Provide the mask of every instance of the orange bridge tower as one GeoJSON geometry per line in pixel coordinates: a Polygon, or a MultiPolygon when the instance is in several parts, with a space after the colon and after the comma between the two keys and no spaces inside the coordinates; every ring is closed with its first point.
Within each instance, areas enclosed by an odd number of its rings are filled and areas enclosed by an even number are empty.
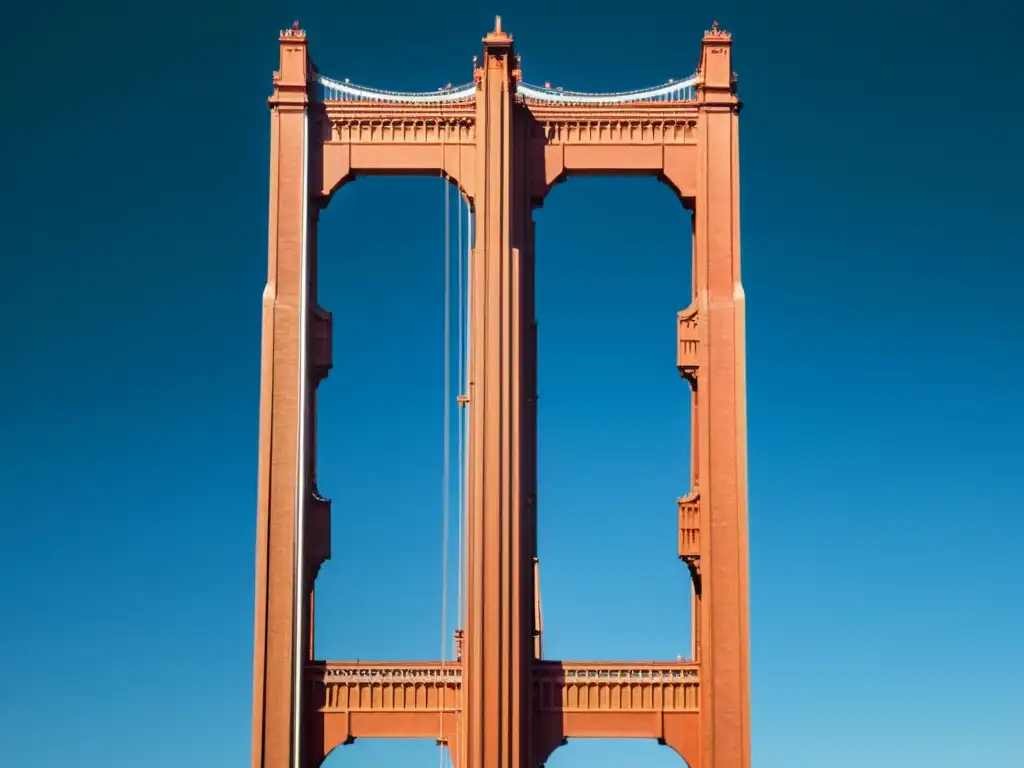
{"type": "Polygon", "coordinates": [[[632,737],[656,739],[674,749],[693,768],[750,768],[750,740],[744,306],[739,257],[738,102],[729,35],[715,24],[702,38],[697,72],[689,78],[627,93],[581,93],[525,83],[512,41],[497,19],[467,85],[421,94],[365,88],[323,76],[311,62],[306,35],[296,24],[280,34],[280,67],[273,77],[268,278],[263,300],[254,670],[253,768],[316,768],[331,750],[361,737],[429,737],[448,747],[455,768],[537,768],[568,738],[632,737]],[[676,503],[680,558],[693,576],[693,658],[666,662],[548,660],[542,654],[536,538],[536,324],[534,316],[534,228],[532,215],[552,186],[573,174],[652,174],[674,189],[692,219],[693,290],[677,317],[677,368],[692,392],[692,484],[676,503]],[[468,262],[468,365],[459,405],[466,414],[464,611],[454,659],[418,663],[318,661],[313,648],[314,590],[317,572],[330,555],[331,505],[316,489],[316,389],[331,367],[331,317],[317,303],[317,221],[336,189],[362,174],[440,174],[456,186],[472,212],[473,234],[468,262]]]}

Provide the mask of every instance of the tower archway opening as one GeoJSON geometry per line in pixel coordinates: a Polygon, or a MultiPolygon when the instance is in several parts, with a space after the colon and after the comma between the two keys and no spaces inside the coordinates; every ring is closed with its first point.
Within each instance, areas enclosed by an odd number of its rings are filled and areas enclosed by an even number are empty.
{"type": "Polygon", "coordinates": [[[546,658],[671,660],[690,657],[691,580],[687,569],[679,560],[677,499],[690,491],[691,391],[676,369],[676,315],[691,303],[692,219],[671,188],[650,177],[581,177],[556,186],[535,216],[538,338],[538,538],[544,618],[544,651],[546,658]]]}
{"type": "MultiPolygon", "coordinates": [[[[415,738],[385,738],[383,739],[356,739],[353,744],[337,747],[328,755],[322,764],[322,768],[379,768],[391,766],[402,766],[402,768],[438,768],[438,753],[441,748],[437,746],[434,740],[415,738]]],[[[442,764],[446,768],[450,765],[446,755],[442,764]]]]}
{"type": "MultiPolygon", "coordinates": [[[[453,377],[456,337],[457,212],[467,215],[455,185],[438,177],[369,177],[343,185],[319,219],[319,305],[333,313],[333,371],[319,387],[317,407],[317,482],[320,493],[332,501],[332,554],[316,580],[315,656],[324,659],[422,660],[439,658],[442,602],[442,495],[444,408],[445,195],[449,196],[451,267],[451,325],[453,377]]],[[[456,625],[457,511],[453,465],[447,579],[449,638],[456,625]]],[[[457,407],[451,403],[453,452],[457,407]]]]}
{"type": "Polygon", "coordinates": [[[570,739],[567,744],[555,750],[545,763],[545,768],[620,768],[620,766],[643,766],[647,768],[688,768],[688,763],[671,748],[660,744],[651,739],[581,739],[570,739]]]}

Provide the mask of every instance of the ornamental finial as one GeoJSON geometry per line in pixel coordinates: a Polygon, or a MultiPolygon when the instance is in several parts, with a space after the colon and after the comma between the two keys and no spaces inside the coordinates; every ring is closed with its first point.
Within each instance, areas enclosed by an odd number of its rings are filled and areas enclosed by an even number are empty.
{"type": "Polygon", "coordinates": [[[305,38],[306,36],[305,30],[300,27],[300,22],[296,19],[290,27],[281,31],[281,38],[305,38]]]}
{"type": "Polygon", "coordinates": [[[722,39],[731,39],[731,34],[726,30],[720,28],[719,22],[715,20],[712,25],[711,29],[705,31],[705,38],[722,39]]]}

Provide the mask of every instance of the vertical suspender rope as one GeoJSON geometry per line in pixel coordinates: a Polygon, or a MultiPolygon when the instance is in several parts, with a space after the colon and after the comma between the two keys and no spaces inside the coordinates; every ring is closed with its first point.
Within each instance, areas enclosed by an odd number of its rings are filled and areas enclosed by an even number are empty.
{"type": "MultiPolygon", "coordinates": [[[[450,185],[442,170],[442,180],[444,188],[445,241],[444,254],[444,321],[443,325],[444,341],[443,406],[444,427],[443,432],[442,507],[442,537],[441,659],[442,673],[447,661],[448,639],[447,600],[450,502],[451,406],[451,347],[450,328],[451,322],[450,293],[451,289],[450,226],[450,185]]],[[[444,707],[447,691],[447,682],[442,674],[441,685],[437,690],[439,695],[439,765],[443,768],[444,758],[443,740],[444,736],[444,707]]],[[[441,130],[447,130],[447,126],[441,126],[441,130]]]]}
{"type": "MultiPolygon", "coordinates": [[[[448,569],[451,498],[451,403],[453,395],[451,376],[451,186],[442,169],[441,175],[444,185],[445,244],[444,251],[444,436],[442,483],[442,553],[441,662],[443,671],[446,664],[448,645],[450,641],[447,610],[448,590],[448,569]]],[[[456,213],[457,222],[457,354],[456,381],[461,393],[468,394],[469,282],[469,262],[471,250],[471,208],[458,187],[456,213]],[[464,252],[462,205],[466,207],[467,248],[464,252]]],[[[457,455],[456,480],[458,491],[458,543],[457,626],[464,626],[465,610],[463,589],[464,573],[464,534],[466,506],[468,446],[468,414],[463,406],[457,413],[456,451],[457,455]]],[[[439,766],[444,766],[444,714],[447,708],[448,681],[442,677],[439,706],[439,766]]],[[[458,749],[461,742],[461,723],[454,744],[447,745],[451,763],[451,749],[458,749]]],[[[460,134],[458,165],[461,176],[461,138],[460,134]]],[[[461,709],[461,694],[457,703],[461,709]]]]}
{"type": "MultiPolygon", "coordinates": [[[[457,414],[457,449],[458,465],[456,475],[458,494],[457,518],[458,530],[457,569],[457,627],[460,631],[465,626],[464,603],[464,561],[466,490],[466,463],[467,448],[465,438],[466,402],[461,398],[457,414]]],[[[459,187],[457,191],[459,205],[456,212],[458,219],[458,255],[457,280],[458,316],[458,359],[457,372],[459,393],[464,396],[468,393],[467,376],[467,354],[466,345],[467,319],[465,271],[467,255],[463,248],[462,208],[465,204],[468,219],[469,204],[459,187]]],[[[461,749],[463,735],[460,717],[456,729],[455,749],[461,749]]],[[[461,156],[462,152],[460,124],[458,170],[460,184],[462,179],[461,156]]],[[[462,701],[460,683],[457,701],[461,711],[462,701]]],[[[460,664],[465,661],[460,657],[460,664]]]]}
{"type": "MultiPolygon", "coordinates": [[[[466,472],[467,448],[465,436],[466,408],[464,403],[458,410],[457,419],[458,434],[457,439],[458,466],[456,476],[458,491],[458,545],[457,628],[461,629],[465,626],[464,603],[464,561],[463,550],[465,538],[466,484],[466,472]]],[[[466,208],[468,227],[469,205],[460,188],[457,192],[459,203],[457,212],[458,222],[457,245],[458,249],[457,286],[458,308],[458,362],[457,367],[458,385],[461,395],[468,395],[466,337],[467,333],[467,306],[465,290],[465,270],[468,254],[463,249],[462,206],[466,208]]],[[[461,182],[461,143],[459,149],[459,173],[461,182]]]]}
{"type": "MultiPolygon", "coordinates": [[[[466,207],[466,376],[463,382],[466,398],[471,397],[470,384],[473,374],[473,360],[471,339],[473,335],[473,210],[467,202],[466,207]]],[[[466,447],[463,464],[462,500],[463,506],[463,515],[468,521],[469,513],[469,446],[470,428],[473,418],[472,403],[470,399],[463,411],[463,443],[466,447]]],[[[468,620],[468,596],[464,596],[462,607],[463,628],[468,620]]],[[[463,573],[465,576],[465,565],[463,565],[463,573]]],[[[460,557],[464,556],[460,550],[460,557]]]]}

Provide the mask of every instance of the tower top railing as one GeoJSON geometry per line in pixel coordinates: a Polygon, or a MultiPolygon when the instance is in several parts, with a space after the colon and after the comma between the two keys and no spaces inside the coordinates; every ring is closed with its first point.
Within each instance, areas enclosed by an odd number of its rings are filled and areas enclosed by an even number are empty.
{"type": "MultiPolygon", "coordinates": [[[[597,93],[565,90],[546,83],[542,86],[519,82],[516,87],[517,94],[526,101],[554,104],[583,104],[608,105],[663,101],[674,102],[686,102],[696,100],[696,88],[700,81],[699,75],[695,74],[681,80],[671,80],[653,87],[617,92],[597,93]]],[[[473,82],[456,86],[450,84],[433,91],[416,92],[388,90],[354,84],[347,79],[337,80],[315,73],[314,80],[317,90],[317,97],[322,101],[354,101],[414,104],[439,104],[471,101],[475,99],[476,87],[473,82]]]]}

